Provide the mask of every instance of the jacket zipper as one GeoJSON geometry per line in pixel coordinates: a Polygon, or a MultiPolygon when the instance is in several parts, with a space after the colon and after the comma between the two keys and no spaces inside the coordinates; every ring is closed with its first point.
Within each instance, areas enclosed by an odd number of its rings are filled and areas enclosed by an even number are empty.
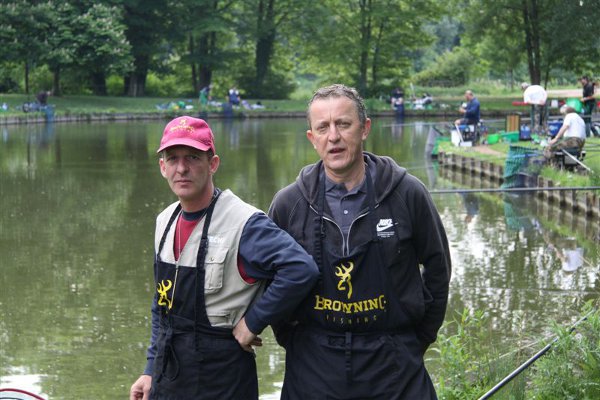
{"type": "Polygon", "coordinates": [[[325,220],[331,222],[338,229],[339,233],[342,238],[342,255],[344,256],[348,256],[349,254],[349,250],[350,232],[351,234],[353,224],[359,219],[367,215],[368,213],[369,212],[364,212],[356,217],[352,222],[349,229],[347,239],[344,235],[339,225],[332,219],[328,217],[324,216],[323,217],[325,220]]]}

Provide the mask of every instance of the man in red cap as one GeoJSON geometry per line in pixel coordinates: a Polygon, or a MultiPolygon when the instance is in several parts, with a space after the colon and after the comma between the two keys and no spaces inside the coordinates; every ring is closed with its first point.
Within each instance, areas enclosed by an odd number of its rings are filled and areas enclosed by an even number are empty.
{"type": "Polygon", "coordinates": [[[230,191],[215,188],[212,178],[220,164],[210,126],[203,120],[185,116],[174,119],[166,125],[158,151],[160,171],[179,200],[168,207],[157,217],[155,236],[155,253],[154,272],[156,289],[152,306],[152,332],[145,373],[131,386],[130,399],[258,399],[258,388],[253,346],[261,346],[261,340],[258,336],[267,325],[279,322],[288,317],[308,293],[318,278],[318,269],[311,257],[286,233],[278,228],[263,212],[244,202],[230,191]]]}

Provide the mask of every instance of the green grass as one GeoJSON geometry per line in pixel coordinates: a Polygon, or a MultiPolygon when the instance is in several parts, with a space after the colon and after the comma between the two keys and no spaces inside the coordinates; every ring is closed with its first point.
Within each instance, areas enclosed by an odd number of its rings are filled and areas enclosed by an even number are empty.
{"type": "MultiPolygon", "coordinates": [[[[183,101],[194,106],[194,110],[198,109],[198,98],[192,98],[128,97],[112,96],[67,95],[58,97],[51,96],[47,102],[55,106],[55,115],[89,113],[154,113],[158,112],[156,105],[171,102],[183,101]]],[[[261,110],[244,110],[244,112],[256,113],[273,111],[278,112],[305,112],[307,103],[311,95],[310,91],[295,94],[291,100],[260,100],[266,109],[261,110]]],[[[523,111],[511,105],[512,101],[521,99],[516,95],[496,95],[494,96],[479,96],[483,112],[500,111],[523,111]]],[[[23,114],[21,107],[23,103],[35,101],[35,95],[15,94],[0,94],[0,103],[7,103],[10,108],[8,112],[0,112],[0,116],[17,116],[23,114]]],[[[438,96],[434,95],[434,104],[438,110],[442,104],[446,104],[449,110],[455,110],[464,100],[460,90],[455,95],[445,94],[438,96]]],[[[365,100],[369,111],[389,111],[390,109],[387,98],[374,98],[365,100]]],[[[209,107],[207,111],[220,111],[219,107],[209,107]]],[[[248,99],[251,104],[258,100],[248,99]]]]}
{"type": "MultiPolygon", "coordinates": [[[[545,345],[553,338],[542,339],[523,334],[515,338],[510,349],[496,347],[490,335],[491,321],[483,311],[470,311],[466,309],[445,323],[432,350],[439,355],[431,360],[439,364],[439,376],[434,376],[439,398],[447,400],[472,399],[480,397],[545,345]],[[532,343],[539,343],[538,347],[526,346],[532,343]]],[[[600,393],[600,314],[596,304],[587,302],[580,313],[587,316],[586,320],[581,322],[574,333],[569,332],[570,327],[556,322],[550,322],[558,339],[546,354],[495,394],[493,398],[498,400],[545,399],[597,399],[600,393]]]]}
{"type": "MultiPolygon", "coordinates": [[[[194,113],[199,110],[199,101],[195,98],[175,98],[141,97],[136,98],[126,97],[106,96],[67,95],[58,97],[50,96],[47,102],[55,107],[55,115],[84,114],[120,113],[160,113],[165,111],[158,110],[156,106],[169,103],[182,101],[186,104],[192,105],[194,113]]],[[[305,112],[308,99],[302,100],[261,100],[266,109],[248,110],[242,110],[246,113],[277,112],[305,112]]],[[[33,102],[36,97],[31,95],[11,94],[1,94],[0,103],[7,103],[10,109],[9,111],[0,111],[0,116],[24,116],[21,106],[26,102],[33,102]]],[[[210,112],[221,112],[222,108],[210,106],[205,109],[210,112]]],[[[248,100],[252,105],[256,100],[248,100]]]]}
{"type": "MultiPolygon", "coordinates": [[[[512,102],[522,100],[522,93],[518,83],[510,87],[495,81],[476,81],[463,86],[447,88],[443,87],[404,87],[407,100],[413,95],[420,96],[427,91],[434,97],[434,105],[438,110],[441,105],[446,105],[449,111],[455,110],[464,100],[464,92],[468,89],[472,89],[482,104],[482,113],[499,111],[508,112],[528,112],[522,107],[512,106],[512,102]]],[[[136,98],[116,96],[66,95],[59,97],[50,97],[48,102],[55,105],[57,115],[73,113],[150,113],[159,112],[156,108],[156,104],[164,104],[170,101],[189,100],[198,110],[198,97],[191,98],[141,97],[136,98]]],[[[248,111],[244,112],[258,113],[267,111],[286,112],[305,112],[307,103],[318,84],[312,79],[300,77],[298,89],[290,95],[290,100],[260,100],[267,109],[248,111]]],[[[35,101],[35,95],[15,94],[0,94],[0,104],[6,102],[11,108],[10,112],[4,112],[0,111],[0,115],[22,115],[20,107],[25,101],[35,101]]],[[[383,96],[366,100],[369,111],[388,111],[390,109],[386,93],[383,96]]],[[[577,89],[576,85],[569,87],[551,87],[548,89],[577,89]]],[[[260,99],[248,99],[251,104],[260,99]]],[[[219,108],[209,108],[209,111],[219,111],[219,108]]]]}
{"type": "MultiPolygon", "coordinates": [[[[71,95],[67,96],[56,97],[52,96],[48,98],[48,103],[54,106],[57,115],[65,114],[84,113],[138,113],[157,112],[156,105],[165,103],[171,100],[179,100],[177,99],[170,99],[143,97],[139,98],[121,97],[108,97],[77,95],[71,95]]],[[[11,94],[2,94],[0,97],[0,103],[7,103],[10,108],[9,112],[2,112],[0,115],[13,116],[23,115],[21,108],[22,104],[26,102],[33,102],[36,97],[31,95],[11,94]]]]}
{"type": "MultiPolygon", "coordinates": [[[[600,138],[593,137],[586,140],[585,149],[587,153],[583,163],[593,171],[587,174],[569,171],[561,171],[555,168],[548,166],[542,168],[540,175],[553,181],[555,185],[564,186],[596,186],[600,185],[600,138]]],[[[449,142],[441,142],[438,149],[442,152],[458,154],[467,157],[484,160],[503,166],[511,144],[501,142],[487,146],[491,149],[503,154],[495,156],[476,151],[476,149],[468,147],[457,147],[449,142]]],[[[522,141],[512,144],[520,146],[535,148],[541,152],[541,147],[532,142],[522,141]]]]}

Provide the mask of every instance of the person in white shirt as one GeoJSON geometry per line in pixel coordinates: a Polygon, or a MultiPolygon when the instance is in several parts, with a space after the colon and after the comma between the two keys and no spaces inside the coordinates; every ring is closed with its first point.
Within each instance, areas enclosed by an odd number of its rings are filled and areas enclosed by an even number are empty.
{"type": "Polygon", "coordinates": [[[586,136],[584,120],[575,112],[575,109],[567,105],[563,105],[560,110],[561,113],[565,115],[563,123],[559,131],[554,138],[549,141],[548,145],[544,150],[544,155],[547,159],[551,158],[553,153],[562,149],[573,148],[577,148],[581,151],[585,143],[586,136]]]}

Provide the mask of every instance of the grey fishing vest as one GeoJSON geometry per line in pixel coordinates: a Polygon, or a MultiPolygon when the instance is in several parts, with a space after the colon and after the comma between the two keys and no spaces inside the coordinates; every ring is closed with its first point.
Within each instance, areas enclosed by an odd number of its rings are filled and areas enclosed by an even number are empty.
{"type": "MultiPolygon", "coordinates": [[[[264,280],[252,284],[247,283],[241,276],[238,269],[238,261],[239,244],[243,229],[249,218],[254,214],[262,211],[244,202],[229,190],[225,190],[217,200],[208,231],[208,247],[205,262],[205,295],[206,311],[211,325],[217,327],[231,328],[237,324],[247,310],[262,293],[264,289],[264,280]]],[[[180,256],[179,264],[181,268],[195,268],[198,250],[205,219],[203,218],[193,230],[180,256]]],[[[157,252],[161,239],[170,217],[177,206],[179,202],[175,202],[157,216],[155,236],[155,252],[157,252]]],[[[176,223],[172,223],[160,256],[164,262],[176,264],[173,251],[176,223]]],[[[188,299],[185,301],[195,301],[195,299],[188,299]]]]}

